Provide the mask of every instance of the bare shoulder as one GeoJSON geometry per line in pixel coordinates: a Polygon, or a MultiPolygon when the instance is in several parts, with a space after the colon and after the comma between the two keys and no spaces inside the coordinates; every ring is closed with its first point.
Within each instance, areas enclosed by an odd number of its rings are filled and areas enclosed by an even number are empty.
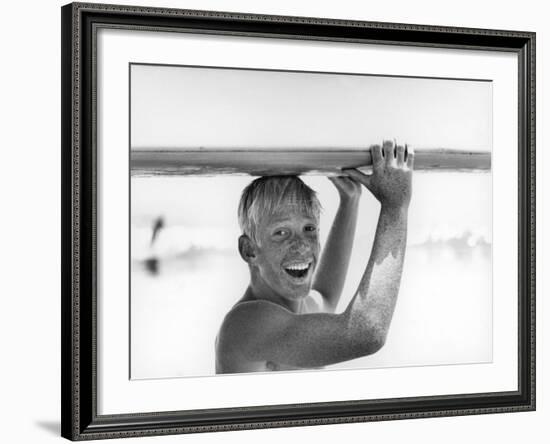
{"type": "Polygon", "coordinates": [[[251,350],[255,349],[261,342],[275,333],[277,325],[285,322],[293,314],[277,304],[267,301],[247,301],[238,303],[228,312],[223,321],[217,336],[215,348],[216,356],[216,372],[220,373],[245,371],[240,367],[246,363],[251,366],[249,357],[251,350]]]}
{"type": "Polygon", "coordinates": [[[216,366],[218,372],[224,372],[228,369],[233,370],[244,363],[252,360],[251,356],[256,356],[258,350],[263,350],[271,344],[278,344],[285,337],[285,333],[297,326],[300,316],[310,314],[323,312],[323,299],[320,293],[312,292],[304,301],[302,308],[299,313],[294,313],[279,304],[264,300],[251,300],[238,302],[225,316],[216,339],[216,366]]]}
{"type": "Polygon", "coordinates": [[[219,342],[226,338],[233,339],[240,336],[247,336],[253,333],[259,333],[255,330],[262,329],[263,331],[272,324],[274,319],[286,314],[291,315],[292,313],[279,305],[265,300],[255,300],[253,301],[246,301],[238,303],[227,313],[221,325],[218,337],[219,342]]]}
{"type": "Polygon", "coordinates": [[[246,343],[254,338],[265,337],[284,327],[288,322],[293,320],[301,314],[319,313],[324,311],[323,299],[320,293],[312,292],[304,302],[303,310],[297,314],[290,311],[286,308],[276,303],[264,300],[243,301],[238,303],[226,314],[219,331],[217,341],[217,348],[221,348],[226,349],[245,345],[246,343]]]}

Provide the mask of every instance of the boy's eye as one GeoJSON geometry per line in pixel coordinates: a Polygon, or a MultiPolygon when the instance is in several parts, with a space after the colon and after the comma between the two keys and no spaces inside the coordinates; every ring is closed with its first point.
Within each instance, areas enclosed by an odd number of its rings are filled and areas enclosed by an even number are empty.
{"type": "Polygon", "coordinates": [[[280,237],[288,235],[288,230],[284,229],[279,229],[274,232],[275,237],[276,236],[280,236],[280,237]]]}
{"type": "Polygon", "coordinates": [[[304,228],[304,230],[307,232],[315,232],[317,231],[317,227],[312,225],[309,225],[304,228]]]}

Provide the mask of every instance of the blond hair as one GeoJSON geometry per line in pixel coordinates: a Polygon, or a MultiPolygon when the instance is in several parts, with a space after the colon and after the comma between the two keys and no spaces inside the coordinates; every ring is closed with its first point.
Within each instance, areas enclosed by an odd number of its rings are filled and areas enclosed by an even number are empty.
{"type": "Polygon", "coordinates": [[[254,180],[243,190],[238,209],[238,218],[240,227],[243,233],[257,242],[256,231],[261,219],[272,215],[279,209],[287,205],[295,205],[303,212],[309,216],[319,218],[321,207],[315,191],[308,186],[297,176],[266,176],[254,180]]]}

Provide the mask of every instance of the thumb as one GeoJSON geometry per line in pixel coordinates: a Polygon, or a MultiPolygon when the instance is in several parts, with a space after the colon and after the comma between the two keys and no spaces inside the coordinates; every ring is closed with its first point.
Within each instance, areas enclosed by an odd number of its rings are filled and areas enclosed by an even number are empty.
{"type": "Polygon", "coordinates": [[[372,192],[372,181],[373,175],[367,175],[363,173],[356,169],[344,169],[343,172],[344,172],[350,177],[358,182],[362,184],[368,189],[372,192]]]}

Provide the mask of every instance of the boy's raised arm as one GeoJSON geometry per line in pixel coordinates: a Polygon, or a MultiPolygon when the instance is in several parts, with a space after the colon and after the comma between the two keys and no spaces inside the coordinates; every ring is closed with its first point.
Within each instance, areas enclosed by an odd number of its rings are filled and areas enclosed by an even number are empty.
{"type": "Polygon", "coordinates": [[[345,282],[352,250],[356,227],[358,209],[361,192],[361,184],[347,177],[331,177],[330,179],[337,189],[340,197],[340,203],[322,254],[316,273],[313,289],[318,291],[322,295],[325,307],[329,312],[334,312],[340,298],[345,282]]]}
{"type": "Polygon", "coordinates": [[[383,147],[375,146],[371,147],[373,159],[373,175],[367,176],[356,170],[345,170],[346,174],[366,186],[381,203],[380,215],[373,246],[369,261],[356,293],[345,311],[340,314],[323,313],[307,314],[295,314],[274,303],[263,301],[255,301],[239,304],[226,318],[219,337],[223,357],[241,357],[250,361],[266,361],[306,368],[328,365],[368,355],[377,351],[385,342],[399,290],[406,246],[408,205],[410,201],[414,153],[402,146],[397,146],[392,142],[384,142],[383,147]]]}
{"type": "Polygon", "coordinates": [[[375,341],[383,344],[386,338],[396,302],[401,280],[407,236],[407,217],[412,188],[412,174],[414,158],[414,151],[403,146],[396,146],[392,141],[385,141],[383,147],[377,146],[371,147],[373,159],[373,175],[367,176],[356,170],[347,170],[349,175],[366,186],[381,203],[380,215],[370,258],[356,294],[346,309],[350,329],[355,332],[365,325],[369,325],[369,335],[373,335],[375,341]]]}

